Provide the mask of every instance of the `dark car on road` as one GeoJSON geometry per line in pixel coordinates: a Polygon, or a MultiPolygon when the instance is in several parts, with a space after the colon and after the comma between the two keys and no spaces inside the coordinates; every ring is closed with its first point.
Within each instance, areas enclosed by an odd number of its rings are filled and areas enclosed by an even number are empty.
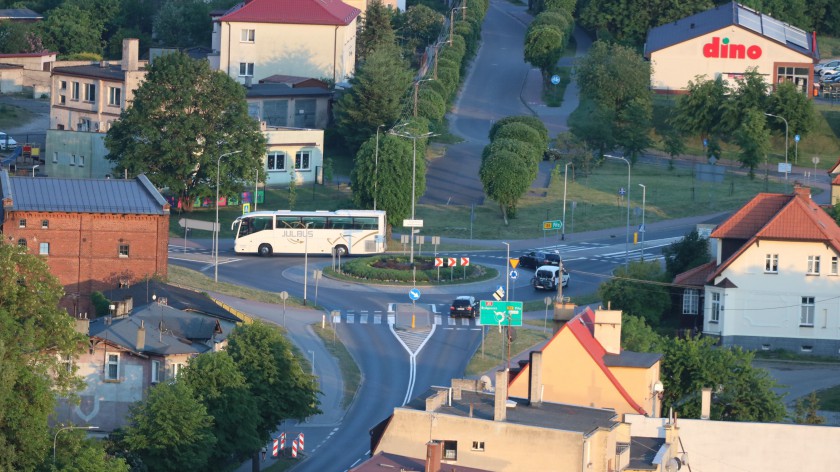
{"type": "Polygon", "coordinates": [[[474,297],[470,296],[458,296],[452,303],[450,307],[450,317],[469,317],[474,318],[478,316],[478,303],[474,297]]]}
{"type": "Polygon", "coordinates": [[[553,253],[537,251],[532,251],[519,257],[519,266],[526,268],[535,269],[538,267],[547,265],[560,266],[561,256],[557,253],[553,253]]]}

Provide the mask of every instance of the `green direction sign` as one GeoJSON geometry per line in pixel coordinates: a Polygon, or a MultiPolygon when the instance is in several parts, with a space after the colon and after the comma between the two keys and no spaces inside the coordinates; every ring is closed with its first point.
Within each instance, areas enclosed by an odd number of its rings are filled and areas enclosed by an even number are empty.
{"type": "Polygon", "coordinates": [[[523,322],[523,302],[517,301],[490,301],[482,300],[480,303],[480,323],[483,325],[496,325],[500,324],[514,326],[522,326],[523,322]]]}
{"type": "Polygon", "coordinates": [[[547,221],[543,221],[543,230],[561,230],[563,226],[563,224],[562,220],[551,220],[547,221]]]}

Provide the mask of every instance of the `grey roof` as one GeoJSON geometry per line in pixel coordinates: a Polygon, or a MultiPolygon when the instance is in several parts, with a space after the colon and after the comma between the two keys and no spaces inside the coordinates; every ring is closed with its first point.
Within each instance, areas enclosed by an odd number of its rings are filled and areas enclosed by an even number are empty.
{"type": "Polygon", "coordinates": [[[43,16],[32,10],[27,8],[16,8],[12,9],[0,9],[0,19],[21,20],[42,20],[43,16]]]}
{"type": "MultiPolygon", "coordinates": [[[[564,404],[546,402],[531,404],[525,399],[510,397],[517,405],[513,408],[507,408],[505,423],[509,423],[581,433],[585,435],[599,428],[612,429],[618,424],[617,416],[614,410],[593,408],[564,404]]],[[[435,410],[439,413],[465,417],[469,417],[471,406],[473,411],[472,418],[492,421],[494,417],[495,403],[494,394],[462,390],[462,400],[453,400],[452,406],[443,406],[435,410]]],[[[421,410],[425,410],[425,399],[441,390],[433,388],[406,404],[406,408],[421,410]]]]}
{"type": "Polygon", "coordinates": [[[168,306],[176,309],[206,314],[225,321],[236,323],[243,321],[217,304],[205,294],[163,283],[156,280],[149,280],[148,285],[144,283],[133,284],[128,287],[117,288],[103,292],[107,299],[115,302],[124,300],[128,297],[132,297],[132,304],[135,310],[153,302],[152,297],[153,295],[159,298],[166,298],[168,306]]]}
{"type": "Polygon", "coordinates": [[[816,58],[820,57],[812,36],[803,30],[795,27],[732,1],[727,3],[682,19],[653,28],[648,33],[645,46],[645,57],[650,58],[651,53],[668,47],[733,25],[752,31],[768,39],[776,41],[795,51],[816,58]]]}
{"type": "Polygon", "coordinates": [[[125,80],[126,71],[122,69],[122,65],[118,64],[108,65],[104,67],[98,64],[88,64],[90,65],[67,66],[53,68],[53,75],[68,75],[72,76],[97,78],[121,82],[125,80]]]}
{"type": "Polygon", "coordinates": [[[631,437],[630,450],[630,459],[627,468],[635,470],[657,470],[657,466],[653,464],[653,460],[661,447],[665,443],[664,439],[659,438],[631,437]]]}
{"type": "Polygon", "coordinates": [[[0,171],[0,189],[4,201],[8,199],[12,205],[3,210],[26,211],[138,214],[164,215],[169,213],[169,205],[144,174],[131,180],[113,179],[80,179],[16,176],[10,176],[7,171],[0,171]]]}
{"type": "Polygon", "coordinates": [[[286,84],[278,83],[258,83],[246,88],[246,98],[290,97],[291,96],[323,96],[328,97],[332,95],[331,91],[326,89],[315,87],[309,87],[293,88],[286,84]]]}
{"type": "Polygon", "coordinates": [[[604,364],[609,367],[632,367],[649,368],[662,358],[662,354],[658,353],[644,353],[629,351],[623,351],[619,354],[605,354],[603,358],[604,364]]]}

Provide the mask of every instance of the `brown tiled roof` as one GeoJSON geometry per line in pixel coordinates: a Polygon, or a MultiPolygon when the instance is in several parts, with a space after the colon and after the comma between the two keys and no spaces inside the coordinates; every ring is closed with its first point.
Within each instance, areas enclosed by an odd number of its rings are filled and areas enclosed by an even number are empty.
{"type": "Polygon", "coordinates": [[[219,20],[225,22],[240,22],[319,25],[327,25],[348,26],[362,11],[339,0],[250,0],[236,6],[219,20]]]}
{"type": "Polygon", "coordinates": [[[840,174],[839,174],[832,180],[831,184],[834,185],[840,185],[840,174]]]}
{"type": "Polygon", "coordinates": [[[713,260],[705,264],[701,265],[679,274],[674,278],[673,283],[678,285],[699,286],[697,287],[703,286],[708,279],[708,276],[713,273],[716,266],[716,261],[713,260]]]}
{"type": "Polygon", "coordinates": [[[714,238],[748,239],[752,237],[772,219],[791,200],[792,195],[760,193],[715,229],[709,237],[714,238]]]}
{"type": "Polygon", "coordinates": [[[827,174],[831,174],[840,172],[840,158],[838,158],[837,162],[831,167],[827,170],[827,174]]]}

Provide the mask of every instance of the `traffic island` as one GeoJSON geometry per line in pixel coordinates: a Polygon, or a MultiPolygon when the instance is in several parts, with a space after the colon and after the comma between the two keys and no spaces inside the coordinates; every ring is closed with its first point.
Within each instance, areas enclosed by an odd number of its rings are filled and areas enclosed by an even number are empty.
{"type": "Polygon", "coordinates": [[[396,255],[379,255],[375,256],[351,259],[335,269],[325,268],[323,273],[333,278],[375,284],[401,285],[412,286],[451,285],[476,282],[493,279],[498,276],[498,271],[489,267],[477,264],[471,264],[468,257],[427,257],[415,256],[413,264],[408,256],[396,255]]]}

